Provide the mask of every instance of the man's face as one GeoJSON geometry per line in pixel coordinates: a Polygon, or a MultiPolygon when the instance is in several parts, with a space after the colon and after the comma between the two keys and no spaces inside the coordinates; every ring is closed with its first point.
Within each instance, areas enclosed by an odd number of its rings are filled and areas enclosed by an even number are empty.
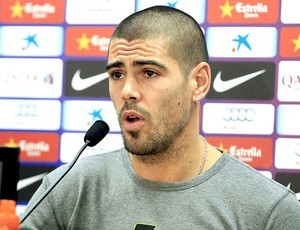
{"type": "Polygon", "coordinates": [[[163,152],[168,149],[178,135],[182,133],[188,122],[190,114],[191,102],[191,94],[188,89],[188,82],[182,74],[177,61],[172,58],[168,55],[168,47],[165,42],[149,40],[134,40],[130,42],[123,39],[114,39],[110,45],[107,69],[110,77],[109,84],[110,95],[116,109],[126,149],[133,154],[144,155],[159,153],[163,152]]]}

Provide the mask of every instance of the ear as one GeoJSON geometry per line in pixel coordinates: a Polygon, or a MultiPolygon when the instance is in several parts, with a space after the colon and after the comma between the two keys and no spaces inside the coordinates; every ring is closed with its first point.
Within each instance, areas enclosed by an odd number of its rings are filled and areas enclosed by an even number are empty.
{"type": "Polygon", "coordinates": [[[211,82],[211,70],[209,64],[206,62],[200,62],[192,71],[192,78],[194,83],[193,89],[194,87],[193,95],[192,101],[195,103],[202,100],[206,95],[209,91],[210,86],[211,82]]]}

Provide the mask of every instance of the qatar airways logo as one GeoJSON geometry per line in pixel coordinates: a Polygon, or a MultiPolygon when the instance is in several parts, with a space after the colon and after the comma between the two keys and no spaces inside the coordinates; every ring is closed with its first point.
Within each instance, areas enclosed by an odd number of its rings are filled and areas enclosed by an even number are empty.
{"type": "Polygon", "coordinates": [[[235,9],[237,13],[244,13],[244,17],[247,18],[259,18],[259,14],[264,14],[268,13],[268,6],[263,4],[264,3],[258,3],[254,5],[249,4],[245,4],[241,2],[237,2],[235,6],[235,9]]]}
{"type": "Polygon", "coordinates": [[[295,91],[300,91],[300,75],[297,75],[287,74],[282,77],[282,84],[288,88],[295,91]]]}
{"type": "Polygon", "coordinates": [[[261,158],[262,156],[262,150],[258,148],[253,146],[254,147],[248,148],[242,148],[244,147],[239,148],[236,146],[231,146],[229,149],[229,154],[233,155],[234,156],[244,162],[252,162],[253,160],[253,158],[261,158]]]}
{"type": "Polygon", "coordinates": [[[0,82],[13,85],[16,84],[21,85],[19,84],[34,83],[39,83],[47,85],[52,85],[54,84],[54,80],[53,73],[47,73],[29,72],[25,72],[17,71],[19,72],[4,73],[0,73],[0,82]]]}
{"type": "Polygon", "coordinates": [[[298,102],[300,101],[300,77],[299,66],[300,62],[298,61],[282,61],[279,63],[278,82],[278,91],[277,95],[279,100],[281,101],[285,101],[298,102]]]}
{"type": "Polygon", "coordinates": [[[56,10],[54,5],[50,4],[51,3],[46,3],[42,5],[34,4],[31,2],[29,2],[24,5],[24,9],[25,13],[30,14],[31,14],[33,18],[38,19],[45,18],[49,15],[47,14],[54,14],[56,10]]]}

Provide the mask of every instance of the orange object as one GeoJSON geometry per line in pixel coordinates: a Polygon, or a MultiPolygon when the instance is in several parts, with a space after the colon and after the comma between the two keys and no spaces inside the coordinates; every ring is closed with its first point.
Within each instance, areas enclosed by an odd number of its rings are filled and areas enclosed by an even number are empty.
{"type": "Polygon", "coordinates": [[[20,223],[20,219],[16,212],[16,202],[13,200],[0,199],[0,230],[18,230],[19,228],[20,223]]]}

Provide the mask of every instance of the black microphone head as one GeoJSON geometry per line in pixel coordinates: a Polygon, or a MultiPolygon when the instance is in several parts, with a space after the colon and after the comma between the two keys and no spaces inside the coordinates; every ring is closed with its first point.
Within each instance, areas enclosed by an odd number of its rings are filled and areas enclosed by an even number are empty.
{"type": "Polygon", "coordinates": [[[89,129],[86,133],[84,139],[85,144],[88,140],[89,141],[88,146],[92,147],[96,145],[107,135],[109,131],[109,127],[107,123],[103,121],[99,120],[97,120],[89,129]]]}

